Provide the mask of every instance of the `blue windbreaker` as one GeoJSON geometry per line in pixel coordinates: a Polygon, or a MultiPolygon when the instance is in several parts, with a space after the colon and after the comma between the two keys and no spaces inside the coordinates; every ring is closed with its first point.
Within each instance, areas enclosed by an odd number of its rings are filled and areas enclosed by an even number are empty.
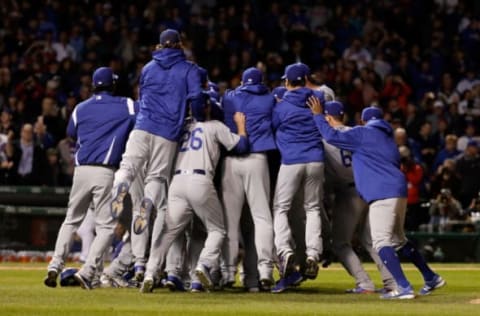
{"type": "Polygon", "coordinates": [[[272,124],[275,131],[276,143],[281,155],[281,160],[282,164],[293,164],[315,162],[324,162],[323,145],[320,134],[315,124],[310,110],[306,104],[307,99],[313,94],[312,90],[305,88],[299,88],[286,92],[281,101],[274,107],[272,124]]]}
{"type": "Polygon", "coordinates": [[[138,110],[138,104],[129,98],[113,96],[106,92],[101,92],[93,96],[77,105],[71,115],[67,128],[67,135],[76,140],[77,146],[75,157],[75,165],[101,165],[118,167],[130,132],[135,124],[135,117],[138,110]]]}
{"type": "Polygon", "coordinates": [[[378,200],[403,197],[407,197],[407,184],[405,176],[400,169],[400,157],[399,152],[393,137],[393,131],[389,124],[383,120],[371,120],[364,126],[358,126],[345,131],[340,131],[332,128],[325,119],[324,115],[315,115],[314,119],[322,136],[328,143],[352,153],[352,163],[355,182],[357,190],[362,198],[369,203],[378,200]]]}
{"type": "Polygon", "coordinates": [[[155,135],[163,137],[171,141],[178,141],[181,135],[187,108],[189,102],[201,102],[201,95],[202,91],[199,67],[186,60],[184,52],[179,49],[164,48],[153,53],[153,60],[148,63],[142,70],[140,81],[140,111],[137,118],[135,129],[140,129],[155,135]]]}
{"type": "Polygon", "coordinates": [[[233,118],[235,112],[243,112],[246,117],[246,128],[248,135],[250,150],[253,153],[276,149],[272,127],[272,111],[275,104],[275,99],[269,92],[268,88],[262,84],[254,85],[243,85],[234,90],[228,91],[223,98],[224,121],[233,133],[237,133],[237,128],[233,118]]]}

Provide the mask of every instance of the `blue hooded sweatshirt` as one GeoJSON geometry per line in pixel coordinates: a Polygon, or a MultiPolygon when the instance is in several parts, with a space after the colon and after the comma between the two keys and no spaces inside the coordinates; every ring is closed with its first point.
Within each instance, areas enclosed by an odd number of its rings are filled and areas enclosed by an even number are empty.
{"type": "Polygon", "coordinates": [[[261,84],[254,84],[250,85],[243,85],[234,90],[228,91],[224,96],[223,101],[224,121],[233,133],[237,133],[237,128],[233,118],[235,112],[243,112],[246,117],[246,128],[248,135],[250,150],[251,153],[268,151],[276,148],[272,128],[272,111],[275,104],[275,100],[265,85],[261,84]]]}
{"type": "Polygon", "coordinates": [[[324,162],[323,145],[320,134],[315,124],[310,110],[306,104],[307,99],[313,94],[312,90],[303,87],[286,92],[282,99],[275,107],[273,113],[273,127],[275,131],[276,142],[281,154],[281,160],[282,164],[294,164],[316,162],[324,162]]]}
{"type": "Polygon", "coordinates": [[[118,167],[130,132],[135,124],[135,117],[138,110],[138,104],[129,98],[113,96],[106,92],[101,92],[78,104],[72,113],[67,128],[67,135],[72,138],[76,139],[77,145],[75,156],[75,165],[100,165],[118,167]]]}
{"type": "Polygon", "coordinates": [[[345,131],[340,131],[332,128],[325,119],[324,115],[315,115],[314,119],[323,138],[329,143],[339,148],[352,152],[352,163],[355,182],[357,190],[362,198],[368,203],[383,199],[407,197],[407,184],[406,179],[403,173],[400,169],[400,155],[393,137],[393,130],[387,122],[381,119],[369,120],[365,126],[358,126],[345,131]]]}
{"type": "Polygon", "coordinates": [[[137,117],[135,128],[167,139],[171,141],[178,141],[181,135],[188,103],[189,102],[201,102],[201,95],[202,91],[200,73],[198,66],[186,60],[184,52],[179,49],[164,48],[153,53],[153,60],[148,63],[142,70],[140,81],[140,111],[137,117]]]}

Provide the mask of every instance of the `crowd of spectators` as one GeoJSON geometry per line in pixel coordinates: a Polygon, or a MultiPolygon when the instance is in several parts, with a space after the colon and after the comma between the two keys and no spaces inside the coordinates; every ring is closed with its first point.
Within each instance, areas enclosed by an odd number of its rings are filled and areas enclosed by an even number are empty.
{"type": "MultiPolygon", "coordinates": [[[[222,90],[238,86],[243,69],[255,65],[264,71],[267,84],[272,87],[280,84],[285,65],[296,62],[309,64],[316,79],[334,89],[337,98],[345,103],[349,124],[358,123],[360,111],[366,106],[376,104],[384,109],[385,116],[395,129],[395,137],[402,153],[403,169],[408,177],[410,215],[427,199],[439,200],[442,190],[447,189],[462,207],[460,212],[450,212],[454,218],[465,218],[468,208],[474,208],[480,187],[479,129],[480,125],[480,3],[474,0],[328,1],[286,1],[152,0],[120,1],[0,0],[0,184],[61,186],[70,184],[73,171],[73,155],[75,144],[65,136],[66,124],[75,105],[91,95],[91,73],[98,66],[110,65],[120,77],[117,88],[124,95],[136,98],[137,83],[142,66],[148,61],[158,39],[159,32],[169,27],[182,31],[186,55],[192,60],[208,70],[210,80],[218,83],[222,90]]],[[[412,225],[419,226],[417,217],[412,225]]]]}

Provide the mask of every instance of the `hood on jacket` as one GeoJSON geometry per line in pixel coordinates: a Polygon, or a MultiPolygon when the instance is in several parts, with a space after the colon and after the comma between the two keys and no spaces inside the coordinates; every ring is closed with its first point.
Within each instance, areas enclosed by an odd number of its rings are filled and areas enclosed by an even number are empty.
{"type": "Polygon", "coordinates": [[[287,91],[284,95],[282,100],[290,103],[298,107],[303,107],[301,108],[308,107],[306,103],[308,99],[312,94],[312,90],[308,89],[309,88],[301,87],[303,88],[298,88],[293,90],[287,91]]]}
{"type": "Polygon", "coordinates": [[[186,59],[184,52],[180,49],[164,48],[153,52],[152,56],[155,61],[159,65],[163,68],[166,69],[170,68],[175,64],[186,59]]]}
{"type": "Polygon", "coordinates": [[[263,84],[254,84],[250,85],[243,85],[238,88],[239,91],[243,91],[254,94],[258,95],[262,95],[268,93],[269,91],[267,87],[263,84]]]}
{"type": "Polygon", "coordinates": [[[380,130],[388,135],[393,135],[393,130],[389,123],[382,119],[374,119],[376,120],[371,120],[367,122],[366,126],[370,126],[380,130]]]}

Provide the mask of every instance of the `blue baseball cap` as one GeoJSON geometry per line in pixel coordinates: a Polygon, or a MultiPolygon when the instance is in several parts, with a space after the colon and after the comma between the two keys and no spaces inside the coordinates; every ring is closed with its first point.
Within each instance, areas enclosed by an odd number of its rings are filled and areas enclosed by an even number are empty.
{"type": "Polygon", "coordinates": [[[282,99],[284,95],[287,90],[284,86],[277,86],[279,87],[275,87],[272,91],[272,95],[277,98],[282,99]]]}
{"type": "Polygon", "coordinates": [[[344,107],[342,103],[337,101],[329,101],[325,103],[324,108],[324,112],[326,115],[339,116],[344,114],[344,107]]]}
{"type": "Polygon", "coordinates": [[[114,73],[112,69],[108,67],[101,67],[97,69],[96,69],[92,76],[93,84],[96,87],[107,86],[111,86],[118,78],[118,76],[114,73]]]}
{"type": "Polygon", "coordinates": [[[467,147],[478,147],[478,143],[474,140],[470,140],[469,142],[468,140],[467,147]]]}
{"type": "Polygon", "coordinates": [[[253,67],[250,67],[243,72],[242,77],[242,84],[245,85],[249,85],[260,84],[263,80],[263,75],[261,71],[257,68],[253,67]]]}
{"type": "Polygon", "coordinates": [[[162,32],[161,33],[159,39],[159,43],[162,45],[179,43],[181,41],[180,39],[180,35],[177,30],[171,29],[167,29],[162,32]]]}
{"type": "Polygon", "coordinates": [[[305,78],[307,69],[305,64],[301,63],[297,63],[289,65],[285,68],[285,72],[281,79],[286,79],[289,81],[297,81],[305,78]]]}
{"type": "Polygon", "coordinates": [[[365,122],[367,122],[371,120],[382,119],[383,117],[383,113],[381,109],[377,107],[373,106],[371,106],[364,109],[363,110],[361,116],[361,120],[365,122]]]}

